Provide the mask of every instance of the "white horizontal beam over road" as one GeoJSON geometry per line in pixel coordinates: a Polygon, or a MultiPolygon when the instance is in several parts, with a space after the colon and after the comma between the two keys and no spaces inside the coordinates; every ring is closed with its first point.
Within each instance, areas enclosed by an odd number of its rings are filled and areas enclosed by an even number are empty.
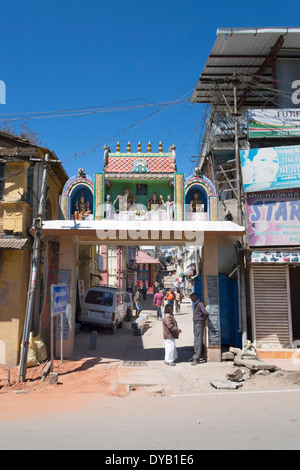
{"type": "Polygon", "coordinates": [[[138,245],[169,244],[171,240],[175,244],[190,244],[203,245],[204,236],[213,235],[224,239],[229,238],[231,242],[240,238],[245,234],[245,228],[229,221],[150,221],[119,221],[104,219],[97,221],[47,221],[43,222],[42,231],[42,237],[57,237],[64,236],[77,237],[77,242],[87,244],[107,244],[138,245]]]}

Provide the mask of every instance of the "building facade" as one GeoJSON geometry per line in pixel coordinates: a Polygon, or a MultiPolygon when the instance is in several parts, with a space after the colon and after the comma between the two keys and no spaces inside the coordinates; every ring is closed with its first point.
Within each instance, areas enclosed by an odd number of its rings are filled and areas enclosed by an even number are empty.
{"type": "Polygon", "coordinates": [[[204,175],[210,176],[216,188],[220,201],[220,220],[230,220],[241,222],[247,229],[246,236],[223,253],[224,267],[231,277],[237,277],[239,288],[239,298],[240,322],[244,340],[248,338],[253,342],[261,354],[293,354],[300,338],[299,331],[299,319],[300,303],[297,286],[299,279],[300,258],[299,205],[299,148],[300,141],[299,110],[299,52],[300,28],[232,28],[217,30],[217,38],[192,96],[192,101],[212,106],[198,165],[204,175]]]}
{"type": "MultiPolygon", "coordinates": [[[[41,186],[43,163],[47,153],[51,158],[52,163],[48,173],[44,216],[44,220],[56,219],[59,215],[59,209],[58,198],[67,179],[67,176],[60,163],[54,163],[58,160],[55,154],[47,149],[33,145],[27,140],[0,130],[0,326],[0,366],[16,366],[18,362],[26,308],[30,271],[33,239],[29,232],[38,211],[38,205],[41,194],[41,186]]],[[[35,295],[32,328],[38,332],[41,312],[41,301],[43,289],[43,266],[45,250],[45,246],[42,246],[42,263],[38,267],[38,273],[35,295]]]]}

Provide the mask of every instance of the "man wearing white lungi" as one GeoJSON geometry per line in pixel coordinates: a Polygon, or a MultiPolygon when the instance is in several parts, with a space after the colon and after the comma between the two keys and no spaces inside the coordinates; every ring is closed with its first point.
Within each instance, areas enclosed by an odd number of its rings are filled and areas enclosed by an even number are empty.
{"type": "Polygon", "coordinates": [[[179,334],[181,331],[178,327],[175,319],[173,315],[173,307],[171,304],[167,304],[165,308],[164,316],[163,321],[163,335],[165,342],[165,362],[167,365],[174,366],[176,365],[174,361],[178,358],[178,356],[175,343],[175,339],[178,338],[179,334]]]}

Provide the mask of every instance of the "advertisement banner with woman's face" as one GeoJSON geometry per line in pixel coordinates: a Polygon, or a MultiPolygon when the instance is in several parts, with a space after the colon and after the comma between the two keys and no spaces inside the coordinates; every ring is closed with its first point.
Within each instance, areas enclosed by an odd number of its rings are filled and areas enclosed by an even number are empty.
{"type": "Polygon", "coordinates": [[[287,147],[275,147],[255,149],[245,150],[240,152],[242,173],[244,189],[245,193],[288,188],[300,188],[300,146],[289,146],[287,147]]]}

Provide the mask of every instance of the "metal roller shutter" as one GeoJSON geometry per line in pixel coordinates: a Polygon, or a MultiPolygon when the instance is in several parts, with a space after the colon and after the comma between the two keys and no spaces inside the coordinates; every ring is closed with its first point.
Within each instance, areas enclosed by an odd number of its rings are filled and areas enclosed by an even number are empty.
{"type": "Polygon", "coordinates": [[[291,266],[289,270],[290,278],[291,302],[292,316],[293,336],[293,340],[300,340],[300,266],[291,266]]]}
{"type": "Polygon", "coordinates": [[[251,288],[252,300],[252,310],[254,325],[254,337],[256,341],[256,346],[276,348],[281,348],[290,344],[289,311],[289,289],[288,266],[256,266],[252,265],[252,284],[251,288]]]}

